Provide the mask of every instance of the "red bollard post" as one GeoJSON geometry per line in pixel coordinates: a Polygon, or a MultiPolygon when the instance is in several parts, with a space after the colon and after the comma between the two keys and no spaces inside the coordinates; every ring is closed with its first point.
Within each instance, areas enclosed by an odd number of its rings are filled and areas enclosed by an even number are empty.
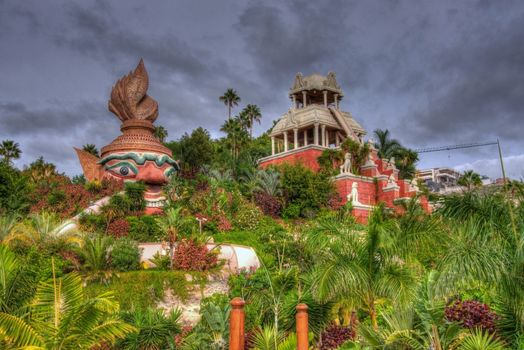
{"type": "Polygon", "coordinates": [[[244,322],[245,316],[243,308],[245,303],[242,298],[236,297],[231,302],[232,309],[230,315],[230,325],[229,348],[231,350],[244,350],[244,322]]]}
{"type": "Polygon", "coordinates": [[[296,317],[296,324],[297,346],[297,350],[309,350],[308,327],[308,314],[307,312],[308,308],[306,304],[301,303],[297,305],[296,310],[297,310],[296,317]]]}

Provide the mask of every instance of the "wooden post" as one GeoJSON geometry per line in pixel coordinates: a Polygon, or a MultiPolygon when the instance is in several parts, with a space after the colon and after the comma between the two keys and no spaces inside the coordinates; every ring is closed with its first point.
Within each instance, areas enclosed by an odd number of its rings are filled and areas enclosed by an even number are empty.
{"type": "Polygon", "coordinates": [[[308,331],[308,314],[307,312],[308,308],[306,304],[301,303],[297,305],[296,310],[297,310],[296,317],[296,323],[297,345],[297,350],[309,350],[308,331]]]}
{"type": "Polygon", "coordinates": [[[243,307],[245,303],[242,298],[236,297],[231,302],[232,309],[230,315],[230,325],[229,350],[244,350],[244,322],[245,316],[243,307]]]}

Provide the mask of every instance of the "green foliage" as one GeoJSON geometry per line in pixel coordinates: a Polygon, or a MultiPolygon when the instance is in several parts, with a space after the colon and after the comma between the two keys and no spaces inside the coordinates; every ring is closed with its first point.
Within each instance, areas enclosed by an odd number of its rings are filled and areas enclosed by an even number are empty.
{"type": "Polygon", "coordinates": [[[118,271],[125,271],[138,270],[140,267],[140,250],[136,242],[131,240],[127,238],[121,238],[116,240],[112,247],[111,252],[111,264],[112,268],[118,271]]]}
{"type": "Polygon", "coordinates": [[[230,308],[229,304],[224,306],[216,305],[213,303],[209,302],[201,305],[201,319],[193,331],[184,341],[181,349],[196,350],[226,350],[228,345],[229,329],[229,321],[230,308]]]}
{"type": "Polygon", "coordinates": [[[157,223],[155,218],[151,216],[143,215],[145,216],[131,216],[125,219],[129,222],[130,227],[129,232],[129,238],[130,238],[138,242],[153,242],[158,241],[163,237],[163,233],[157,223]]]}
{"type": "Polygon", "coordinates": [[[119,320],[114,317],[118,310],[118,304],[113,301],[111,294],[99,295],[90,299],[85,298],[81,278],[75,274],[70,274],[59,280],[53,277],[50,282],[42,283],[38,287],[35,298],[31,305],[31,311],[28,318],[22,318],[6,313],[0,313],[0,348],[11,348],[56,349],[56,343],[60,344],[60,350],[87,349],[104,344],[113,345],[117,339],[123,338],[135,330],[133,327],[119,320]]]}
{"type": "Polygon", "coordinates": [[[125,193],[130,203],[130,211],[141,211],[145,209],[145,202],[144,198],[145,186],[142,182],[129,182],[125,184],[125,193]]]}
{"type": "Polygon", "coordinates": [[[354,174],[360,174],[360,167],[365,163],[370,152],[369,144],[365,143],[363,145],[357,142],[352,139],[348,138],[340,146],[342,151],[350,154],[352,162],[351,169],[354,174]]]}
{"type": "Polygon", "coordinates": [[[258,207],[252,204],[247,203],[240,207],[235,216],[233,222],[236,227],[241,230],[256,230],[258,227],[263,215],[258,207]]]}
{"type": "Polygon", "coordinates": [[[209,133],[206,129],[200,128],[195,129],[189,134],[185,133],[178,141],[174,141],[166,144],[166,146],[172,150],[174,155],[180,160],[181,166],[184,171],[193,171],[200,170],[204,165],[211,164],[215,154],[215,149],[209,133]]]}
{"type": "Polygon", "coordinates": [[[122,319],[129,324],[135,327],[137,331],[129,334],[117,343],[118,348],[124,350],[131,350],[142,349],[146,350],[163,349],[173,349],[176,347],[175,336],[181,333],[180,321],[181,313],[179,310],[170,311],[166,316],[162,310],[151,308],[144,310],[134,310],[121,313],[122,319]]]}
{"type": "Polygon", "coordinates": [[[164,298],[167,288],[171,289],[173,296],[177,296],[184,300],[187,296],[187,283],[183,272],[173,271],[142,270],[140,271],[121,272],[113,276],[109,283],[105,282],[94,282],[87,285],[86,293],[90,296],[94,296],[106,292],[112,292],[123,310],[145,310],[155,305],[164,298]]]}
{"type": "Polygon", "coordinates": [[[20,172],[9,164],[5,162],[0,162],[0,213],[25,212],[29,204],[29,194],[30,188],[28,180],[25,176],[22,176],[20,172]]]}
{"type": "Polygon", "coordinates": [[[285,200],[284,215],[291,217],[296,217],[298,213],[303,216],[310,210],[315,212],[328,205],[329,201],[334,194],[334,186],[329,176],[322,173],[316,173],[301,165],[284,165],[278,168],[281,173],[281,182],[285,200]],[[288,209],[291,205],[292,209],[288,209]]]}

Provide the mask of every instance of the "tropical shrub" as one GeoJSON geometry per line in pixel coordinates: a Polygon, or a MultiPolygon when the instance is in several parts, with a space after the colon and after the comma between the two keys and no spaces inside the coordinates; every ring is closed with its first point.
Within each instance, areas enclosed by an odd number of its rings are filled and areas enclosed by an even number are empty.
{"type": "Polygon", "coordinates": [[[218,262],[217,253],[209,251],[205,245],[198,244],[195,240],[189,239],[182,239],[177,245],[173,258],[174,268],[189,271],[206,271],[216,266],[218,262]]]}
{"type": "Polygon", "coordinates": [[[295,165],[286,165],[280,166],[282,188],[285,201],[285,207],[282,215],[289,217],[296,217],[303,214],[305,209],[315,211],[327,206],[331,197],[335,192],[334,186],[329,176],[322,173],[316,173],[300,164],[295,165]],[[293,209],[286,209],[291,206],[293,209]]]}
{"type": "Polygon", "coordinates": [[[276,219],[281,213],[282,208],[282,204],[278,197],[262,192],[258,191],[254,193],[254,200],[256,204],[262,211],[266,215],[268,215],[276,219]]]}
{"type": "Polygon", "coordinates": [[[163,310],[149,308],[145,310],[134,310],[121,313],[122,320],[135,327],[137,331],[129,334],[117,343],[118,348],[124,350],[131,350],[140,349],[144,350],[167,349],[171,349],[176,348],[175,338],[181,331],[180,318],[182,313],[178,310],[173,310],[166,315],[163,310]]]}
{"type": "Polygon", "coordinates": [[[125,271],[138,270],[140,267],[140,261],[141,253],[136,242],[131,240],[127,238],[121,238],[116,240],[112,247],[111,254],[111,264],[112,268],[118,271],[125,271]]]}
{"type": "Polygon", "coordinates": [[[128,236],[132,239],[139,242],[152,242],[157,241],[162,238],[163,234],[158,225],[155,217],[145,215],[143,216],[130,216],[126,218],[129,225],[129,232],[128,236]]]}
{"type": "Polygon", "coordinates": [[[129,207],[130,211],[137,212],[142,212],[145,208],[145,198],[144,200],[145,185],[140,182],[129,182],[125,184],[125,194],[128,200],[130,205],[129,207]]]}

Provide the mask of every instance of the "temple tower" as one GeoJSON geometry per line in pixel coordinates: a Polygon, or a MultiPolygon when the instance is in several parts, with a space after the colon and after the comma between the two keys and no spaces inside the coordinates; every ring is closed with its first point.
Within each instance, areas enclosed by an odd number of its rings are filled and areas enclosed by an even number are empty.
{"type": "MultiPolygon", "coordinates": [[[[302,158],[316,158],[325,148],[338,147],[347,137],[363,143],[363,138],[366,133],[364,129],[354,120],[349,112],[340,111],[340,101],[344,98],[344,93],[338,84],[334,73],[330,72],[325,76],[314,74],[304,77],[299,72],[296,76],[293,85],[289,91],[289,96],[292,103],[291,108],[280,119],[275,125],[270,134],[272,146],[271,156],[261,159],[259,164],[279,163],[289,156],[296,157],[298,153],[306,153],[301,155],[302,158]]],[[[314,168],[315,164],[308,164],[314,168]]]]}

